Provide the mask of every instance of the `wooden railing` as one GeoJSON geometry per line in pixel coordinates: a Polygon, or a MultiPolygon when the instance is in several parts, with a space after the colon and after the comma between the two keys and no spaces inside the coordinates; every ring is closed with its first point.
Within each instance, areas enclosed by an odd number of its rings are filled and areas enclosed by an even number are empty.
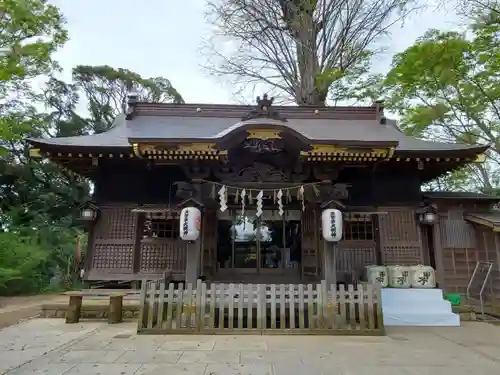
{"type": "Polygon", "coordinates": [[[345,334],[384,335],[384,330],[382,314],[380,289],[376,286],[359,284],[356,289],[350,284],[346,290],[343,285],[327,287],[326,283],[314,285],[293,284],[289,285],[277,284],[210,284],[199,282],[194,286],[189,284],[185,287],[181,284],[176,286],[172,283],[167,285],[165,281],[142,283],[140,299],[141,307],[138,325],[138,333],[176,334],[181,333],[206,334],[220,333],[291,334],[345,334]]]}

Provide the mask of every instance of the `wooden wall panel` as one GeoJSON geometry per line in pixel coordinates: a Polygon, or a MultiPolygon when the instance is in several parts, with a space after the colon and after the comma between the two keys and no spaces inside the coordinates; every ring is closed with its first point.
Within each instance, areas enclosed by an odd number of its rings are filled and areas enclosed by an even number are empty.
{"type": "Polygon", "coordinates": [[[492,263],[492,267],[484,293],[488,297],[492,297],[496,298],[500,297],[500,241],[499,234],[484,226],[474,225],[476,232],[478,256],[477,255],[478,260],[492,263]]]}
{"type": "Polygon", "coordinates": [[[337,246],[336,259],[337,279],[347,282],[351,282],[354,280],[359,280],[364,274],[365,266],[376,264],[375,249],[375,241],[340,241],[337,246]]]}
{"type": "Polygon", "coordinates": [[[382,264],[389,265],[414,265],[423,263],[424,259],[423,254],[420,226],[416,219],[416,214],[414,210],[410,208],[401,208],[386,207],[378,209],[388,213],[379,215],[380,244],[382,260],[382,264]]]}
{"type": "Polygon", "coordinates": [[[475,245],[475,241],[474,230],[471,224],[467,222],[462,218],[459,219],[449,218],[441,221],[441,238],[443,247],[448,248],[473,248],[475,245]]]}
{"type": "Polygon", "coordinates": [[[94,227],[94,246],[92,254],[92,269],[99,272],[122,273],[132,273],[133,269],[134,247],[136,235],[137,216],[130,211],[136,206],[115,205],[117,206],[101,206],[99,219],[94,227]]]}
{"type": "MultiPolygon", "coordinates": [[[[449,211],[441,215],[439,228],[440,226],[441,243],[443,258],[443,271],[444,289],[448,292],[465,294],[469,283],[477,263],[481,261],[493,262],[493,266],[487,286],[485,290],[485,296],[500,296],[500,274],[499,270],[500,262],[500,243],[496,244],[496,234],[489,228],[483,226],[470,223],[463,219],[463,211],[452,207],[449,211]]],[[[472,293],[477,294],[480,290],[473,290],[472,293]]],[[[477,285],[473,288],[478,289],[477,285]]]]}
{"type": "Polygon", "coordinates": [[[145,273],[162,273],[166,271],[170,271],[177,274],[185,272],[186,252],[187,242],[179,239],[174,240],[157,238],[154,238],[141,241],[140,262],[140,272],[145,273]]]}

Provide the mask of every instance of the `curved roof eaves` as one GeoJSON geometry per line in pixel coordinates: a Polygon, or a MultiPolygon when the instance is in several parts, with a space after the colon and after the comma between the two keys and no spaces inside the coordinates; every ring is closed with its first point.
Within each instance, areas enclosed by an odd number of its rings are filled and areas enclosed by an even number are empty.
{"type": "Polygon", "coordinates": [[[28,138],[27,141],[34,144],[56,145],[60,146],[101,147],[130,147],[130,144],[128,140],[128,134],[124,115],[119,115],[113,122],[111,128],[107,131],[102,133],[78,136],[66,137],[44,138],[28,138]]]}

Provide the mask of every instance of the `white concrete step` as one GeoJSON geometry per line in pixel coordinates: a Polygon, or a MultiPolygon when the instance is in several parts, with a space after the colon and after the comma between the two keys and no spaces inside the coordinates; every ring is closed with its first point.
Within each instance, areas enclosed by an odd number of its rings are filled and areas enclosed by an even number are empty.
{"type": "Polygon", "coordinates": [[[452,326],[456,327],[460,326],[460,315],[452,313],[448,314],[399,314],[390,312],[384,314],[383,318],[385,326],[452,326]]]}
{"type": "Polygon", "coordinates": [[[443,299],[443,292],[439,289],[410,289],[383,288],[382,291],[382,308],[384,316],[384,324],[388,326],[460,326],[460,319],[459,315],[452,312],[451,303],[443,299]]]}

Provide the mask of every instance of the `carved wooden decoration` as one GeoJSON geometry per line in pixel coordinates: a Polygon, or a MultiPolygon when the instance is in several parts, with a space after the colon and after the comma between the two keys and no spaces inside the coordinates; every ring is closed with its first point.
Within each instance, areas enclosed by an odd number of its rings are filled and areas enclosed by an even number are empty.
{"type": "Polygon", "coordinates": [[[283,152],[283,146],[278,143],[275,139],[268,139],[264,140],[258,139],[246,139],[243,143],[243,148],[253,153],[262,154],[283,152]]]}
{"type": "Polygon", "coordinates": [[[319,180],[335,180],[337,179],[339,174],[343,167],[344,166],[330,165],[318,165],[311,169],[312,170],[314,177],[319,180]]]}
{"type": "Polygon", "coordinates": [[[134,144],[134,152],[139,155],[153,159],[172,159],[176,160],[191,159],[198,159],[205,160],[218,159],[227,155],[227,150],[218,149],[215,143],[201,142],[203,143],[172,144],[134,144]]]}
{"type": "Polygon", "coordinates": [[[217,170],[214,170],[214,174],[223,181],[230,182],[283,182],[290,181],[290,172],[288,172],[265,163],[260,163],[256,162],[251,165],[239,169],[235,169],[228,167],[222,167],[217,170]]]}
{"type": "Polygon", "coordinates": [[[259,97],[256,98],[257,102],[257,108],[251,111],[246,115],[242,117],[242,121],[246,121],[251,119],[260,118],[269,118],[285,122],[288,121],[284,117],[280,116],[279,113],[272,108],[272,103],[273,105],[274,98],[269,99],[267,94],[264,94],[262,99],[259,97]]]}
{"type": "Polygon", "coordinates": [[[175,195],[176,197],[182,199],[180,200],[185,200],[190,198],[194,198],[197,199],[200,195],[200,186],[199,184],[195,184],[188,182],[175,182],[174,184],[176,187],[176,191],[175,195]]]}
{"type": "Polygon", "coordinates": [[[188,164],[182,165],[182,168],[185,175],[188,180],[199,179],[205,179],[209,177],[210,176],[211,170],[209,166],[207,165],[201,165],[197,163],[198,164],[188,164]]]}
{"type": "Polygon", "coordinates": [[[272,139],[282,139],[281,135],[281,131],[279,131],[272,129],[267,129],[263,128],[265,129],[257,129],[247,130],[248,134],[247,139],[269,140],[272,139]]]}

